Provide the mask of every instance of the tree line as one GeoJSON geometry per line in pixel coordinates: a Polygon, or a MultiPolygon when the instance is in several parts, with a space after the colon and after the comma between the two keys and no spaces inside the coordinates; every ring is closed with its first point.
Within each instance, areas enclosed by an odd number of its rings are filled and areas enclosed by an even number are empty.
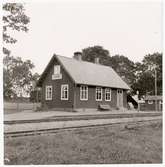
{"type": "MultiPolygon", "coordinates": [[[[154,82],[155,77],[154,70],[158,71],[157,72],[157,87],[158,95],[162,95],[162,53],[154,53],[145,55],[142,62],[133,62],[123,55],[117,55],[111,56],[109,51],[101,46],[92,46],[82,49],[82,60],[90,62],[94,62],[94,60],[97,56],[100,60],[100,64],[112,67],[127,84],[131,87],[130,94],[133,95],[139,92],[140,97],[147,95],[155,95],[154,82]]],[[[15,98],[19,96],[22,96],[23,92],[29,94],[32,92],[34,83],[36,83],[40,75],[37,73],[31,73],[35,66],[30,60],[24,60],[20,57],[15,57],[11,55],[11,51],[5,47],[3,47],[4,58],[3,59],[3,91],[4,99],[8,99],[15,98]]],[[[12,37],[7,33],[9,29],[15,31],[19,31],[28,32],[28,23],[30,22],[30,18],[25,14],[25,10],[23,4],[19,3],[3,3],[3,10],[7,13],[3,17],[3,39],[4,43],[9,43],[13,44],[18,41],[12,37]]],[[[31,94],[35,94],[34,92],[31,94]]]]}
{"type": "Polygon", "coordinates": [[[3,60],[3,91],[4,99],[6,100],[14,98],[18,98],[16,97],[21,96],[24,94],[29,94],[33,88],[33,87],[32,83],[36,82],[39,77],[39,73],[32,73],[32,69],[35,67],[31,60],[24,60],[23,61],[21,57],[15,57],[11,55],[11,51],[6,47],[5,48],[5,44],[14,44],[18,41],[9,34],[10,31],[28,32],[28,25],[30,21],[30,19],[25,13],[25,9],[23,4],[21,3],[4,3],[2,9],[3,7],[3,18],[2,16],[3,24],[3,51],[4,55],[3,60]]]}
{"type": "Polygon", "coordinates": [[[144,56],[142,62],[135,62],[135,63],[123,55],[119,55],[117,54],[113,56],[111,56],[109,51],[101,46],[91,46],[93,47],[88,47],[84,49],[82,49],[82,60],[88,61],[90,62],[94,62],[95,58],[99,58],[100,60],[100,64],[112,67],[119,75],[130,87],[131,88],[130,93],[132,95],[136,94],[138,90],[140,98],[141,97],[147,95],[154,95],[155,93],[155,69],[157,73],[157,93],[158,95],[162,95],[162,53],[158,53],[158,52],[152,54],[148,54],[144,56]]]}

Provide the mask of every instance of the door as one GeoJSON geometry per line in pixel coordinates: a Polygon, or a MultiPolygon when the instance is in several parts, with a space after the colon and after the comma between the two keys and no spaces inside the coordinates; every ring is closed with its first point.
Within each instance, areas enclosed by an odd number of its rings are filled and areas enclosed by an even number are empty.
{"type": "Polygon", "coordinates": [[[123,90],[119,89],[117,91],[117,107],[120,107],[118,108],[123,107],[123,90]]]}
{"type": "Polygon", "coordinates": [[[162,111],[162,100],[160,100],[159,103],[159,107],[158,111],[162,111]]]}

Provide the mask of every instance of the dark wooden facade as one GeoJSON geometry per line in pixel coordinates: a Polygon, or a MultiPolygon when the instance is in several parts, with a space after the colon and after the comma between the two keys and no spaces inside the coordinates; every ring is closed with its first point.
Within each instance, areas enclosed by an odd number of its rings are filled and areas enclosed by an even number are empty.
{"type": "Polygon", "coordinates": [[[42,87],[42,104],[44,108],[53,108],[65,110],[63,109],[69,109],[73,108],[74,100],[74,83],[71,78],[63,67],[60,63],[56,58],[56,61],[50,66],[47,72],[47,74],[43,82],[42,87]],[[54,68],[53,69],[54,65],[60,65],[61,67],[62,79],[54,80],[52,80],[52,76],[54,68]],[[67,100],[61,100],[61,85],[64,84],[68,84],[69,88],[69,99],[67,100]],[[52,96],[52,100],[46,100],[45,98],[45,94],[46,86],[49,86],[50,84],[53,88],[52,96]]]}
{"type": "MultiPolygon", "coordinates": [[[[112,108],[116,108],[117,106],[117,88],[111,88],[111,101],[105,101],[105,87],[102,87],[103,92],[102,101],[96,101],[95,96],[96,86],[88,85],[88,99],[89,100],[85,101],[80,100],[80,85],[75,83],[74,82],[72,78],[67,71],[62,65],[57,58],[56,60],[55,58],[54,63],[52,63],[48,68],[46,74],[42,83],[42,105],[43,109],[63,110],[67,110],[84,109],[90,108],[88,109],[97,109],[99,104],[107,104],[111,106],[112,108]],[[69,99],[67,100],[61,100],[61,85],[64,84],[68,84],[69,90],[69,99]],[[60,65],[61,69],[62,79],[52,80],[52,76],[54,71],[54,65],[60,65]],[[52,100],[46,100],[45,98],[46,86],[52,86],[53,90],[52,95],[52,100]]],[[[127,108],[127,96],[126,91],[128,90],[121,89],[119,89],[123,91],[123,107],[127,108]]]]}
{"type": "MultiPolygon", "coordinates": [[[[145,100],[145,110],[148,111],[155,111],[156,109],[156,101],[154,100],[145,100]]],[[[162,105],[163,107],[162,103],[162,100],[157,100],[157,111],[162,111],[162,105]]]]}
{"type": "MultiPolygon", "coordinates": [[[[112,108],[116,108],[117,106],[117,89],[115,88],[111,88],[111,101],[105,101],[105,87],[102,87],[102,91],[103,93],[102,97],[102,101],[97,101],[95,100],[95,96],[96,86],[88,86],[88,100],[86,101],[81,101],[80,98],[80,85],[77,85],[75,89],[75,92],[76,96],[74,100],[75,100],[75,107],[78,108],[97,108],[99,104],[107,104],[111,106],[112,108]]],[[[127,98],[126,91],[123,91],[123,107],[127,108],[127,98]]]]}

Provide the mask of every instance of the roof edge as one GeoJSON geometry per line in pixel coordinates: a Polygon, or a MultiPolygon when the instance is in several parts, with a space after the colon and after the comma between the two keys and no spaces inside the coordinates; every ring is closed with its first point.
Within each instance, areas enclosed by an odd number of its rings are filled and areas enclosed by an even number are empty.
{"type": "Polygon", "coordinates": [[[58,60],[64,69],[65,71],[69,76],[74,83],[76,83],[76,81],[74,79],[65,67],[61,60],[57,57],[60,55],[54,55],[58,60]]]}
{"type": "MultiPolygon", "coordinates": [[[[54,53],[46,67],[42,73],[39,79],[36,84],[37,87],[41,87],[45,76],[46,76],[46,73],[49,68],[49,67],[53,62],[55,58],[56,58],[64,69],[65,71],[69,76],[73,82],[73,83],[80,84],[84,84],[82,83],[76,82],[76,80],[74,79],[66,68],[65,66],[60,59],[60,57],[64,57],[65,56],[56,55],[55,53],[54,53]]],[[[116,87],[112,87],[110,88],[114,88],[128,90],[132,89],[130,87],[119,75],[112,67],[108,66],[105,66],[112,69],[113,71],[114,72],[115,72],[122,81],[126,84],[127,88],[116,87]]],[[[95,86],[99,86],[106,87],[102,85],[97,85],[85,84],[88,85],[95,86]]],[[[72,59],[74,58],[65,57],[66,58],[71,59],[72,59]]],[[[87,62],[90,63],[92,62],[87,62]]]]}
{"type": "Polygon", "coordinates": [[[75,81],[68,71],[67,70],[62,62],[58,57],[60,55],[53,54],[53,55],[50,60],[46,67],[42,73],[39,79],[36,84],[37,87],[41,87],[43,80],[44,76],[45,76],[47,71],[49,67],[53,62],[55,58],[57,59],[64,69],[69,76],[75,84],[75,81]]]}
{"type": "Polygon", "coordinates": [[[79,85],[85,85],[90,86],[103,87],[110,88],[117,89],[130,90],[131,88],[130,87],[128,88],[114,87],[110,86],[98,85],[94,84],[96,85],[92,84],[80,83],[77,82],[76,84],[79,85]]]}
{"type": "Polygon", "coordinates": [[[48,69],[48,68],[55,57],[55,55],[54,53],[49,62],[42,73],[39,79],[36,84],[37,87],[41,87],[42,80],[45,74],[48,69]]]}

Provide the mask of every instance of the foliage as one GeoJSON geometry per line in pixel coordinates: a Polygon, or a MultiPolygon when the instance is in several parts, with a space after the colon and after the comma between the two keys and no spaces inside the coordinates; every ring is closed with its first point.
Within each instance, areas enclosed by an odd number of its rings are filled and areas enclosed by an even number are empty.
{"type": "Polygon", "coordinates": [[[162,95],[162,54],[160,53],[152,53],[154,54],[149,54],[145,56],[142,62],[143,63],[136,63],[136,81],[132,86],[132,90],[133,88],[134,94],[138,89],[140,96],[149,94],[150,95],[154,95],[155,93],[155,70],[156,68],[157,76],[157,93],[158,95],[162,95]]]}
{"type": "Polygon", "coordinates": [[[36,84],[36,83],[40,76],[38,73],[34,73],[32,77],[33,85],[35,88],[36,84]]]}
{"type": "Polygon", "coordinates": [[[15,58],[12,56],[8,56],[8,55],[4,57],[3,62],[3,69],[4,73],[3,77],[4,81],[3,89],[4,93],[4,98],[10,98],[17,95],[22,96],[23,91],[24,92],[29,93],[31,86],[31,82],[33,78],[32,72],[31,71],[34,67],[33,63],[29,60],[24,61],[19,57],[15,58]]]}
{"type": "Polygon", "coordinates": [[[93,62],[96,57],[100,59],[100,64],[107,65],[107,66],[111,66],[121,77],[125,82],[130,85],[135,81],[134,68],[134,63],[131,61],[126,57],[122,55],[116,55],[111,57],[108,50],[105,49],[101,46],[92,46],[94,47],[89,47],[82,50],[82,59],[86,61],[93,62]]]}
{"type": "MultiPolygon", "coordinates": [[[[28,31],[27,25],[30,21],[29,17],[25,15],[24,11],[25,11],[23,4],[19,3],[5,3],[4,5],[3,3],[3,8],[4,14],[2,20],[3,18],[3,41],[6,43],[10,43],[12,44],[17,42],[17,40],[9,35],[7,32],[9,30],[23,31],[26,32],[28,31]]],[[[3,51],[3,53],[7,55],[11,54],[10,53],[10,51],[6,48],[4,46],[3,51]]]]}
{"type": "Polygon", "coordinates": [[[157,76],[158,95],[162,95],[162,54],[160,53],[155,53],[146,55],[141,63],[139,62],[133,62],[126,57],[122,55],[120,55],[110,56],[109,51],[105,49],[101,46],[94,46],[92,47],[88,47],[84,49],[82,49],[82,60],[93,62],[96,57],[100,59],[100,64],[111,66],[127,84],[132,88],[131,91],[131,95],[136,94],[137,90],[138,90],[140,94],[138,95],[142,96],[148,94],[154,95],[155,94],[154,89],[155,91],[155,71],[154,66],[156,66],[157,76]]]}
{"type": "Polygon", "coordinates": [[[150,72],[145,72],[143,73],[142,74],[137,81],[138,82],[135,82],[132,86],[132,87],[134,91],[135,94],[137,92],[135,91],[139,91],[139,95],[140,97],[144,95],[154,93],[152,92],[154,89],[154,77],[152,76],[150,72]]]}
{"type": "Polygon", "coordinates": [[[41,100],[41,90],[36,87],[36,84],[40,76],[38,73],[35,73],[32,77],[32,86],[30,92],[30,101],[33,102],[40,102],[41,100]]]}
{"type": "Polygon", "coordinates": [[[126,57],[122,55],[116,55],[111,57],[111,62],[110,64],[111,66],[119,75],[127,84],[131,86],[133,82],[134,84],[135,80],[135,67],[134,62],[131,61],[126,57]]]}
{"type": "Polygon", "coordinates": [[[88,61],[90,62],[94,62],[95,60],[95,58],[99,58],[100,60],[100,64],[108,65],[109,64],[110,56],[109,51],[105,49],[101,46],[95,46],[91,47],[85,48],[82,50],[82,60],[88,61]]]}
{"type": "MultiPolygon", "coordinates": [[[[5,47],[3,47],[3,52],[6,56],[3,59],[3,66],[4,64],[3,71],[3,78],[4,98],[10,99],[10,98],[22,93],[24,90],[27,94],[29,91],[29,85],[32,78],[32,76],[31,69],[35,67],[34,66],[31,62],[30,60],[23,61],[20,57],[15,58],[11,55],[10,57],[11,51],[9,50],[5,47]]],[[[3,6],[3,12],[4,10],[3,17],[3,38],[4,44],[7,43],[13,44],[17,42],[18,41],[9,34],[10,30],[13,31],[21,31],[25,32],[29,31],[27,26],[30,21],[29,17],[25,15],[24,11],[25,11],[24,7],[22,3],[4,3],[3,6]]]]}
{"type": "Polygon", "coordinates": [[[30,102],[41,102],[41,90],[32,90],[30,93],[30,102]]]}

